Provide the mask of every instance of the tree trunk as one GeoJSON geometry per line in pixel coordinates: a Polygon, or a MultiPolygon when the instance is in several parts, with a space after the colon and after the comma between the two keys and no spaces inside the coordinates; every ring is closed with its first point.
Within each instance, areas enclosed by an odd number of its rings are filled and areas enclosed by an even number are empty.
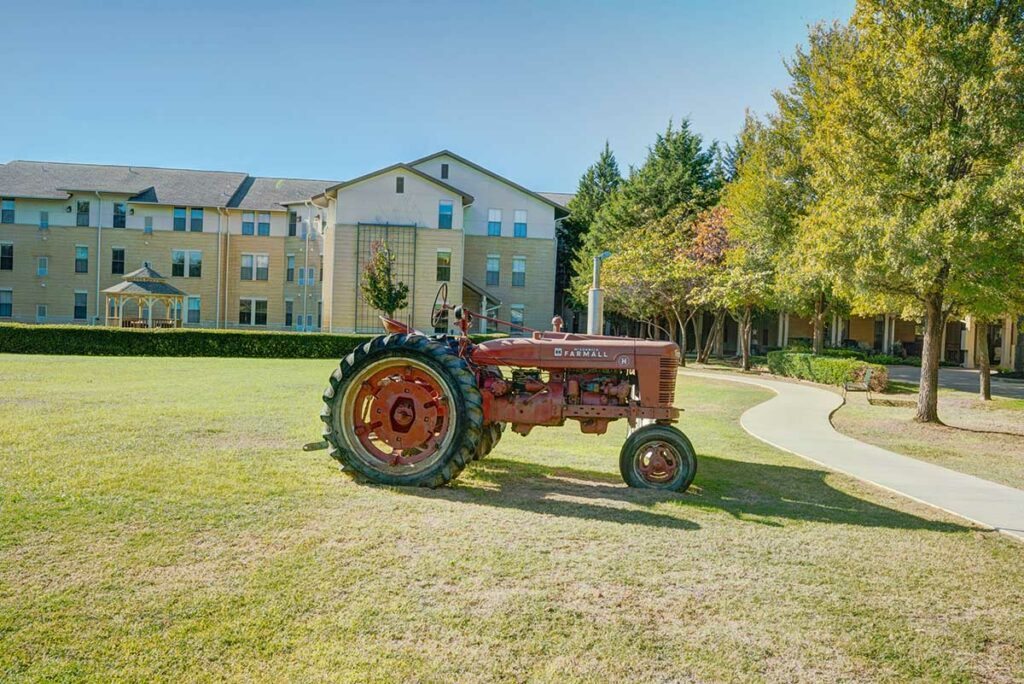
{"type": "Polygon", "coordinates": [[[710,355],[716,341],[718,332],[724,317],[724,312],[718,310],[714,316],[710,331],[706,341],[700,353],[698,360],[699,363],[706,363],[710,355]]]}
{"type": "Polygon", "coordinates": [[[1017,321],[1017,334],[1015,355],[1014,366],[1014,370],[1019,373],[1024,373],[1024,316],[1020,316],[1017,321]]]}
{"type": "MultiPolygon", "coordinates": [[[[689,318],[685,319],[674,309],[675,321],[673,327],[678,326],[680,341],[680,367],[686,367],[686,351],[687,341],[686,322],[689,318]]],[[[673,334],[673,341],[675,341],[676,334],[673,334]]]]}
{"type": "Polygon", "coordinates": [[[979,398],[984,401],[991,401],[991,376],[990,359],[988,341],[989,323],[975,323],[975,337],[978,356],[979,380],[979,398]]]}
{"type": "Polygon", "coordinates": [[[750,370],[750,344],[752,317],[751,307],[747,306],[741,316],[739,328],[741,353],[742,355],[742,368],[745,372],[750,370]]]}
{"type": "Polygon", "coordinates": [[[942,308],[942,294],[929,294],[925,301],[924,331],[920,382],[916,412],[914,421],[928,423],[941,423],[938,416],[937,407],[938,373],[941,354],[942,329],[946,320],[942,308]]]}
{"type": "Polygon", "coordinates": [[[825,316],[824,295],[820,293],[815,302],[815,311],[813,319],[813,331],[812,350],[814,354],[821,354],[824,346],[824,322],[825,316]]]}

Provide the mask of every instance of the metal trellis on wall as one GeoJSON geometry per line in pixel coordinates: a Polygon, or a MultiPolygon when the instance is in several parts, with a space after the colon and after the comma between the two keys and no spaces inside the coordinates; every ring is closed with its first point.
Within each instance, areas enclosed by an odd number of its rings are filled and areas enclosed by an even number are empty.
{"type": "Polygon", "coordinates": [[[363,269],[371,257],[374,243],[385,242],[395,258],[394,270],[396,281],[405,283],[409,287],[408,306],[396,312],[394,317],[410,326],[413,326],[413,304],[415,296],[416,240],[416,225],[393,225],[357,224],[357,270],[355,300],[355,319],[356,331],[362,333],[379,332],[381,327],[378,317],[382,312],[372,307],[365,301],[362,291],[363,269]]]}

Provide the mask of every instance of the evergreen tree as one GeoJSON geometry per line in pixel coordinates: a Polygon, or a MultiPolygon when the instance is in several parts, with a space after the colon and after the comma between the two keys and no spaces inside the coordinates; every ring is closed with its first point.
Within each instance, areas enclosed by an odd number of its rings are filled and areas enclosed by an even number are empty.
{"type": "Polygon", "coordinates": [[[584,307],[585,303],[578,302],[571,296],[570,283],[575,276],[576,254],[596,215],[608,198],[622,182],[622,177],[614,154],[607,140],[597,161],[586,170],[580,179],[575,196],[569,203],[569,217],[558,225],[558,257],[556,271],[556,289],[562,299],[559,303],[559,309],[564,304],[580,307],[584,307]]]}

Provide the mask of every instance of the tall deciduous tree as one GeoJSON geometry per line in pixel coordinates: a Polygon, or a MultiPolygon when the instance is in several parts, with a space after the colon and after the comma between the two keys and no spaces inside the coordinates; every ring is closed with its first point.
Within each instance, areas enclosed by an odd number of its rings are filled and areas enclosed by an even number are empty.
{"type": "MultiPolygon", "coordinates": [[[[943,325],[951,308],[1013,310],[1024,275],[1024,239],[1020,211],[1024,192],[1024,8],[1019,0],[859,0],[850,27],[855,47],[846,57],[818,65],[835,85],[808,149],[814,167],[813,184],[817,199],[814,237],[843,275],[856,307],[895,302],[924,316],[924,332],[921,381],[915,419],[937,423],[937,383],[943,325]]],[[[811,36],[840,30],[818,27],[811,36]]]]}
{"type": "Polygon", "coordinates": [[[404,282],[396,281],[395,266],[396,258],[384,241],[378,241],[371,246],[371,257],[364,268],[361,283],[361,290],[366,301],[373,307],[384,313],[389,317],[393,317],[394,313],[407,305],[409,288],[404,282]]]}

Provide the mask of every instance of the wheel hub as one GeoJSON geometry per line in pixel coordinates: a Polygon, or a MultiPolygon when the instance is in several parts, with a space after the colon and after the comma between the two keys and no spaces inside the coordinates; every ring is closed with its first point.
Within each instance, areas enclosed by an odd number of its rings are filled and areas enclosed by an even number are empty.
{"type": "Polygon", "coordinates": [[[665,442],[655,441],[643,445],[637,452],[634,459],[636,469],[643,479],[652,484],[662,484],[672,481],[678,473],[680,466],[680,460],[673,447],[665,442]]]}
{"type": "Polygon", "coordinates": [[[425,367],[406,363],[387,364],[366,375],[346,403],[346,417],[351,433],[361,450],[372,459],[392,467],[414,465],[436,454],[449,429],[449,409],[442,384],[434,373],[425,367]]]}

